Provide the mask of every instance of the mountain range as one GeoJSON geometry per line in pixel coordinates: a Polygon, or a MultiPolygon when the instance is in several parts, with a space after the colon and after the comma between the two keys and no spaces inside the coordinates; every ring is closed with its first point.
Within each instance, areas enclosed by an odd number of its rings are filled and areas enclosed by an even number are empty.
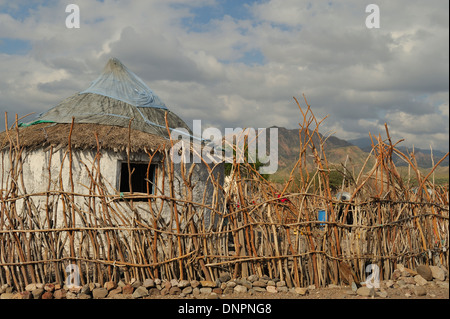
{"type": "MultiPolygon", "coordinates": [[[[366,161],[372,148],[370,137],[346,141],[335,136],[331,136],[325,137],[321,135],[322,139],[325,139],[324,148],[327,161],[330,166],[341,166],[346,165],[347,169],[353,170],[358,173],[366,161]]],[[[288,176],[295,164],[298,160],[300,151],[300,135],[298,129],[289,129],[281,127],[273,126],[273,128],[278,128],[278,170],[276,175],[276,179],[283,179],[288,176]]],[[[415,158],[419,167],[425,169],[432,167],[431,150],[427,150],[418,148],[414,148],[414,152],[415,158]]],[[[316,165],[314,162],[314,158],[308,146],[306,170],[310,171],[315,169],[316,165]]],[[[447,153],[437,150],[433,150],[433,159],[435,164],[447,153]]],[[[396,166],[407,166],[407,164],[399,155],[394,155],[393,159],[396,166]]],[[[439,165],[444,167],[444,174],[448,175],[449,158],[448,157],[439,165]]],[[[408,156],[413,150],[403,146],[398,146],[397,149],[408,156]]],[[[371,168],[375,159],[369,159],[367,166],[371,168]]],[[[318,138],[313,139],[316,146],[320,145],[318,138]]],[[[305,135],[301,135],[303,141],[305,135]]]]}

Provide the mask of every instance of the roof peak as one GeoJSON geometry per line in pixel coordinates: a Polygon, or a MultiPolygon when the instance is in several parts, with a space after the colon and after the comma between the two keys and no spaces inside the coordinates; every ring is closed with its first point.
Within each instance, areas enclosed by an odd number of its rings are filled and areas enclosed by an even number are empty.
{"type": "Polygon", "coordinates": [[[89,88],[79,93],[81,94],[88,93],[92,93],[114,98],[138,107],[149,107],[167,109],[165,103],[136,75],[131,71],[117,58],[114,57],[109,59],[104,68],[101,75],[94,81],[91,84],[89,88]]]}

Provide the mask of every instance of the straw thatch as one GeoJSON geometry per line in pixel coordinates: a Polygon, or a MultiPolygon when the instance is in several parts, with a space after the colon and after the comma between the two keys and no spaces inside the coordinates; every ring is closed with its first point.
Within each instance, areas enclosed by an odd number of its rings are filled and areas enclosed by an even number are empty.
{"type": "MultiPolygon", "coordinates": [[[[116,151],[125,151],[129,145],[131,152],[141,152],[167,149],[170,145],[170,141],[161,136],[123,127],[109,125],[93,124],[82,124],[76,123],[73,128],[71,138],[71,147],[75,149],[97,149],[97,137],[100,148],[116,151]]],[[[0,141],[1,149],[9,148],[10,141],[17,142],[17,134],[19,134],[20,145],[29,150],[34,150],[40,148],[47,148],[53,146],[54,149],[64,148],[68,146],[68,135],[70,131],[71,124],[43,123],[33,125],[13,130],[5,131],[0,133],[0,141]]]]}

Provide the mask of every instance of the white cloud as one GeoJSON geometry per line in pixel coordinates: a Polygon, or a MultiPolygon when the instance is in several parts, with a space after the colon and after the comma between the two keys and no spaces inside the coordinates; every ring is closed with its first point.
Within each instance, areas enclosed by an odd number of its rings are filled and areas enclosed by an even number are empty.
{"type": "Polygon", "coordinates": [[[301,115],[292,97],[297,96],[303,106],[303,92],[318,118],[329,117],[323,124],[324,131],[335,131],[336,137],[351,138],[368,135],[368,130],[384,130],[384,122],[388,122],[391,131],[425,149],[431,140],[437,148],[448,149],[448,58],[449,54],[448,1],[379,1],[381,29],[365,28],[365,3],[358,1],[325,1],[273,0],[248,4],[249,16],[239,19],[229,15],[213,19],[196,20],[195,14],[228,3],[210,0],[184,1],[180,0],[130,1],[94,1],[80,0],[81,29],[65,28],[65,1],[42,2],[32,7],[20,18],[13,18],[27,2],[21,2],[13,8],[12,2],[0,2],[0,39],[6,37],[28,41],[33,49],[26,55],[5,54],[0,52],[0,72],[7,75],[0,78],[0,105],[3,111],[24,113],[45,111],[66,97],[87,87],[98,75],[109,57],[115,56],[145,81],[168,105],[191,125],[193,119],[202,119],[202,123],[220,127],[259,127],[276,125],[297,128],[301,115]],[[263,57],[256,64],[242,63],[252,51],[263,57]],[[195,21],[196,29],[190,28],[185,21],[195,21]]]}

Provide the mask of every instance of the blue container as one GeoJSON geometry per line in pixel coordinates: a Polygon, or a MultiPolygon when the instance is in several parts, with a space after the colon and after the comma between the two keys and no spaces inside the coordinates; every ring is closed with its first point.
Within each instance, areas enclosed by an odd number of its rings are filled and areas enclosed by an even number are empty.
{"type": "MultiPolygon", "coordinates": [[[[325,210],[319,210],[318,215],[318,220],[321,221],[327,221],[327,214],[325,210]]],[[[322,224],[318,224],[321,226],[320,229],[321,227],[322,229],[325,224],[320,223],[322,224]]]]}

